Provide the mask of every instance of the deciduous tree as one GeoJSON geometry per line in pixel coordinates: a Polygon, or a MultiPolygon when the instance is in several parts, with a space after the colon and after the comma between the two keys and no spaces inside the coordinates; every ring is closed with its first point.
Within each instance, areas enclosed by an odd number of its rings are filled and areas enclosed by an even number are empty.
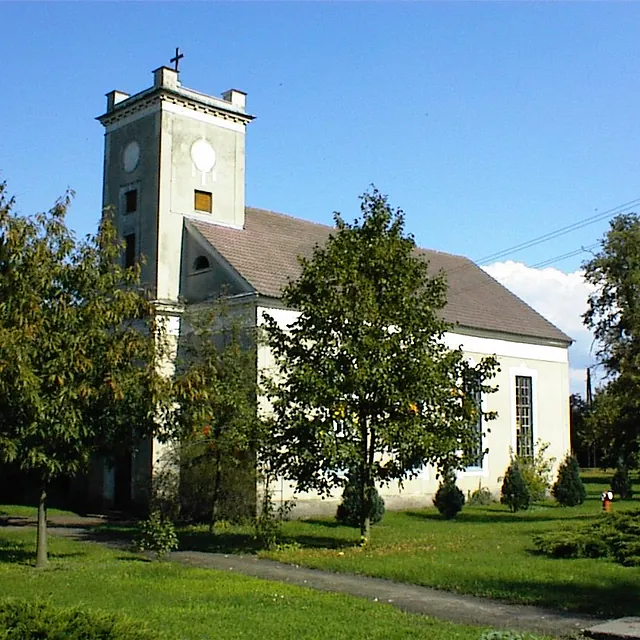
{"type": "MultiPolygon", "coordinates": [[[[188,478],[206,480],[208,486],[197,488],[200,499],[208,503],[210,531],[219,517],[225,478],[241,478],[252,483],[255,491],[255,455],[262,440],[262,423],[257,414],[256,402],[258,393],[255,342],[255,336],[230,317],[230,310],[219,304],[209,309],[191,312],[184,319],[185,330],[181,342],[175,382],[176,409],[174,417],[182,433],[191,435],[180,444],[183,482],[188,484],[188,478]]],[[[226,494],[235,494],[238,500],[250,500],[248,486],[226,487],[226,494]]]]}
{"type": "Polygon", "coordinates": [[[586,281],[596,287],[588,300],[589,307],[584,316],[585,324],[594,331],[598,346],[597,355],[608,377],[608,385],[597,394],[589,420],[598,444],[603,448],[604,457],[601,463],[615,464],[620,457],[629,466],[637,465],[640,448],[640,220],[636,214],[623,214],[614,218],[597,254],[583,265],[586,281]]]}
{"type": "Polygon", "coordinates": [[[50,211],[25,218],[13,212],[14,204],[0,184],[0,458],[39,475],[41,488],[38,512],[37,567],[47,562],[46,525],[46,498],[48,482],[59,476],[72,476],[83,469],[94,452],[108,451],[147,434],[166,436],[171,424],[163,420],[163,405],[168,400],[166,382],[157,369],[165,343],[162,326],[155,322],[154,308],[139,287],[139,269],[121,267],[121,248],[109,216],[104,215],[97,234],[78,241],[68,229],[65,219],[71,195],[59,200],[50,211]]]}
{"type": "Polygon", "coordinates": [[[429,275],[427,262],[416,249],[413,238],[404,233],[404,213],[391,208],[386,197],[374,189],[361,197],[361,218],[351,224],[335,214],[336,229],[324,247],[317,247],[309,260],[301,259],[302,275],[284,290],[283,301],[300,315],[288,328],[279,327],[273,318],[266,320],[268,338],[279,369],[267,387],[272,406],[272,461],[276,470],[295,482],[299,491],[313,490],[327,496],[335,487],[344,486],[349,475],[357,479],[361,498],[360,531],[365,542],[370,536],[371,497],[375,484],[406,479],[428,463],[450,471],[466,466],[478,445],[476,392],[493,390],[487,384],[497,366],[493,357],[471,366],[460,349],[449,350],[442,339],[451,326],[441,318],[446,301],[446,280],[443,274],[429,275]]]}

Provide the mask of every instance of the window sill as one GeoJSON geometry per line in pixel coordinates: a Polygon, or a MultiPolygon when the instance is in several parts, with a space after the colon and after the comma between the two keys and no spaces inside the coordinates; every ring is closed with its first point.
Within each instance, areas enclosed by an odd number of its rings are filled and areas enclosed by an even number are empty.
{"type": "Polygon", "coordinates": [[[461,473],[467,477],[488,477],[488,470],[480,467],[468,467],[461,473]]]}

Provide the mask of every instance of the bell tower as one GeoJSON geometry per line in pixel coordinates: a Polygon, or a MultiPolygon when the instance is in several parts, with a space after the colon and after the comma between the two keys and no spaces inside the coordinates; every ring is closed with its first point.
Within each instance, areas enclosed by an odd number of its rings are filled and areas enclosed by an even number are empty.
{"type": "Polygon", "coordinates": [[[115,213],[119,233],[125,242],[125,264],[131,264],[144,255],[142,279],[150,287],[159,302],[175,302],[180,294],[180,270],[182,262],[184,218],[190,218],[242,229],[244,222],[245,194],[245,126],[254,118],[245,111],[246,93],[234,89],[224,92],[220,98],[185,88],[179,81],[178,64],[180,57],[176,51],[175,68],[161,67],[153,72],[153,86],[133,95],[114,90],[107,94],[107,111],[97,118],[105,128],[103,206],[111,208],[115,213]]]}

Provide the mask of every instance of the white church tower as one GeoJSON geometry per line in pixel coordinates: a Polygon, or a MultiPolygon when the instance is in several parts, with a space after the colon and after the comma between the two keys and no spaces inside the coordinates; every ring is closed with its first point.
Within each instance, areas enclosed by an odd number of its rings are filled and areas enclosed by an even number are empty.
{"type": "MultiPolygon", "coordinates": [[[[119,234],[125,244],[123,263],[130,267],[143,256],[142,280],[156,303],[156,307],[168,321],[168,331],[175,335],[180,331],[179,302],[189,267],[184,258],[189,253],[185,219],[198,220],[234,228],[243,228],[245,209],[245,132],[247,123],[254,118],[245,111],[246,93],[234,89],[224,92],[220,99],[183,87],[179,81],[178,64],[181,56],[176,49],[175,68],[161,67],[153,72],[153,86],[133,95],[114,90],[107,94],[107,111],[97,118],[105,129],[103,193],[103,208],[113,210],[119,234]]],[[[113,465],[105,465],[92,477],[90,493],[102,497],[104,505],[127,509],[133,503],[146,501],[151,470],[158,460],[162,449],[157,442],[142,442],[137,450],[120,456],[113,465]]]]}
{"type": "Polygon", "coordinates": [[[144,255],[143,280],[159,303],[173,303],[180,297],[181,270],[184,239],[184,218],[190,218],[242,229],[244,222],[245,196],[245,132],[247,123],[254,118],[245,111],[246,93],[234,89],[224,92],[221,99],[182,87],[177,69],[180,56],[176,50],[175,68],[162,67],[154,71],[154,86],[131,96],[118,90],[107,93],[107,112],[98,118],[105,128],[103,206],[115,209],[119,233],[125,242],[125,264],[131,264],[144,255]]]}

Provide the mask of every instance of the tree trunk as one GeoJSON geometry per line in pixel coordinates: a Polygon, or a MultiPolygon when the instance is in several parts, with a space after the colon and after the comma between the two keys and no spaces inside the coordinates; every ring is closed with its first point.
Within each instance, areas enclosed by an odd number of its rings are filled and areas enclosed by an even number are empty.
{"type": "Polygon", "coordinates": [[[209,526],[209,534],[213,533],[214,526],[218,516],[219,506],[219,500],[221,476],[221,458],[220,453],[216,450],[216,470],[212,500],[211,511],[211,518],[209,526]]]}
{"type": "Polygon", "coordinates": [[[365,472],[362,468],[360,476],[359,488],[360,494],[360,506],[361,510],[360,515],[360,522],[361,544],[367,544],[370,536],[370,518],[367,506],[367,492],[365,476],[365,472]]]}
{"type": "Polygon", "coordinates": [[[361,506],[360,521],[361,545],[369,544],[371,523],[370,524],[371,503],[370,480],[370,468],[369,461],[370,455],[368,437],[368,429],[365,415],[362,411],[360,414],[360,422],[362,442],[360,478],[360,502],[361,506]]]}
{"type": "Polygon", "coordinates": [[[370,542],[372,503],[372,488],[373,484],[371,480],[371,470],[368,465],[365,471],[365,478],[363,484],[363,516],[361,519],[361,544],[366,545],[370,542]]]}
{"type": "Polygon", "coordinates": [[[46,502],[47,492],[47,486],[46,479],[42,481],[38,510],[37,531],[36,560],[35,568],[42,568],[46,567],[48,561],[47,544],[46,502]]]}

